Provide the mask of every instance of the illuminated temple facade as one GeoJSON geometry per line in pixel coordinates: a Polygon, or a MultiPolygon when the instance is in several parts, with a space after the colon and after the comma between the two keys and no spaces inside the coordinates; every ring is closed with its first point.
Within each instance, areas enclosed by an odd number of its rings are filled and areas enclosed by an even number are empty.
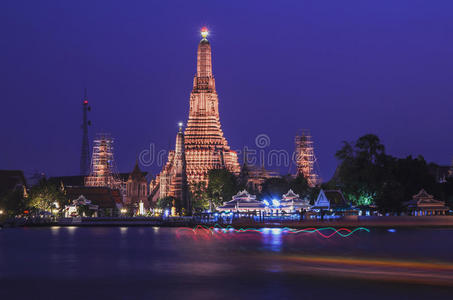
{"type": "Polygon", "coordinates": [[[211,46],[207,38],[208,33],[206,28],[202,28],[202,39],[198,45],[197,58],[197,71],[193,81],[193,87],[190,97],[190,103],[189,118],[184,133],[180,125],[180,131],[177,136],[175,150],[170,152],[167,163],[157,178],[158,190],[155,194],[159,198],[173,196],[182,202],[185,207],[189,208],[185,187],[194,183],[207,182],[207,172],[212,169],[225,168],[234,173],[239,175],[240,169],[236,152],[230,149],[221,129],[218,106],[218,97],[215,87],[215,81],[212,71],[211,46]]]}
{"type": "Polygon", "coordinates": [[[185,137],[185,150],[187,166],[187,178],[189,183],[195,182],[206,181],[207,172],[212,169],[219,168],[225,168],[234,173],[239,175],[240,169],[236,152],[231,150],[222,132],[219,116],[218,103],[218,97],[215,86],[215,80],[212,71],[211,47],[207,37],[207,28],[202,28],[202,39],[198,45],[197,60],[197,72],[193,81],[193,89],[190,96],[190,107],[188,123],[184,133],[185,137]]]}
{"type": "Polygon", "coordinates": [[[184,143],[184,135],[182,129],[182,124],[180,124],[179,132],[177,133],[175,146],[175,150],[171,150],[169,153],[167,162],[160,174],[158,178],[159,184],[159,190],[157,194],[158,198],[164,198],[170,196],[178,199],[183,207],[190,210],[191,209],[188,197],[188,188],[186,172],[186,165],[184,143]]]}

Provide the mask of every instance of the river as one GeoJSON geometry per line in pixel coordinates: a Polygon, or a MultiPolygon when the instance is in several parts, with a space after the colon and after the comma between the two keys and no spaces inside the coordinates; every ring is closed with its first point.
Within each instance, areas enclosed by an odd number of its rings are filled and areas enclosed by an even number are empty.
{"type": "Polygon", "coordinates": [[[237,232],[233,230],[216,230],[181,228],[137,227],[51,227],[25,228],[0,229],[0,299],[238,299],[449,299],[453,299],[453,229],[400,229],[394,230],[361,228],[353,233],[342,229],[337,233],[331,229],[311,230],[297,232],[278,229],[263,229],[259,231],[237,232]]]}

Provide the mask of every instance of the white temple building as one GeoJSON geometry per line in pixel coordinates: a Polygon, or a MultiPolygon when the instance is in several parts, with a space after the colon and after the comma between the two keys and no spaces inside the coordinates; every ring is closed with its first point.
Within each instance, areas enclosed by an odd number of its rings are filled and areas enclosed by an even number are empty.
{"type": "Polygon", "coordinates": [[[72,204],[68,205],[65,206],[65,217],[72,217],[79,216],[79,208],[85,206],[90,212],[91,210],[91,216],[93,217],[97,217],[98,213],[99,206],[97,205],[93,205],[91,201],[85,198],[85,196],[81,195],[78,198],[72,201],[72,204]]]}
{"type": "Polygon", "coordinates": [[[243,212],[264,211],[267,207],[260,201],[256,200],[256,196],[250,194],[245,190],[244,190],[237,193],[230,201],[226,202],[221,206],[216,209],[219,211],[224,211],[243,212]]]}
{"type": "Polygon", "coordinates": [[[313,210],[320,210],[318,209],[327,210],[344,210],[349,208],[349,207],[344,197],[342,192],[339,190],[325,190],[321,189],[319,194],[314,204],[311,208],[313,210]]]}
{"type": "Polygon", "coordinates": [[[281,211],[287,213],[292,213],[299,212],[305,210],[309,210],[311,206],[310,205],[308,198],[300,199],[299,194],[296,194],[291,188],[287,193],[282,196],[282,198],[280,202],[281,207],[281,211]]]}

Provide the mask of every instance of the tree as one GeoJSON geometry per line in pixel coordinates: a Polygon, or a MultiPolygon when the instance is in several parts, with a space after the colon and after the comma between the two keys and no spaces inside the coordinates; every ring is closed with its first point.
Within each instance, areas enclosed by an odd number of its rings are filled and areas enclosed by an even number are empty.
{"type": "Polygon", "coordinates": [[[376,204],[378,207],[380,212],[384,213],[391,212],[397,212],[399,215],[403,209],[402,203],[404,193],[401,184],[396,181],[390,181],[384,183],[382,187],[377,193],[375,200],[376,204]]]}
{"type": "Polygon", "coordinates": [[[292,190],[302,198],[309,196],[311,193],[311,188],[310,188],[306,179],[303,175],[304,174],[298,174],[298,175],[295,179],[291,180],[289,185],[292,190]]]}
{"type": "Polygon", "coordinates": [[[356,205],[367,205],[375,203],[380,211],[385,212],[394,212],[401,213],[403,202],[410,200],[413,195],[423,188],[437,196],[442,193],[436,184],[434,176],[430,174],[429,166],[421,155],[413,159],[411,155],[402,159],[393,157],[385,153],[385,148],[380,142],[379,137],[369,134],[359,138],[355,144],[345,142],[342,148],[336,153],[336,157],[340,160],[340,164],[331,182],[341,188],[349,201],[356,205]]]}
{"type": "Polygon", "coordinates": [[[198,212],[200,212],[209,209],[210,201],[209,203],[209,198],[207,192],[207,188],[205,182],[201,181],[196,183],[194,182],[191,184],[190,193],[193,209],[198,212]]]}
{"type": "Polygon", "coordinates": [[[393,167],[392,174],[397,182],[399,182],[403,191],[403,196],[404,201],[408,201],[417,193],[422,189],[424,189],[438,197],[440,193],[437,192],[436,185],[436,178],[430,173],[428,165],[422,155],[420,155],[415,158],[409,156],[403,159],[396,159],[393,167]]]}
{"type": "Polygon", "coordinates": [[[438,184],[438,191],[439,189],[441,195],[441,199],[446,202],[447,205],[452,209],[453,209],[453,177],[450,177],[446,179],[446,182],[438,184]]]}
{"type": "Polygon", "coordinates": [[[64,207],[68,202],[63,192],[59,187],[55,185],[50,183],[44,178],[36,185],[31,188],[28,199],[29,201],[28,203],[29,207],[42,211],[51,211],[52,209],[56,209],[64,207]]]}
{"type": "Polygon", "coordinates": [[[20,189],[15,189],[17,190],[10,191],[0,196],[0,210],[3,210],[4,214],[10,217],[17,215],[21,213],[26,209],[27,205],[27,200],[24,196],[24,192],[20,189]]]}
{"type": "Polygon", "coordinates": [[[159,198],[157,202],[157,207],[158,207],[165,210],[166,209],[171,209],[174,204],[176,208],[176,202],[178,202],[176,198],[171,196],[166,196],[168,197],[159,198]]]}
{"type": "Polygon", "coordinates": [[[372,203],[384,180],[387,179],[391,169],[389,167],[392,163],[393,159],[385,154],[385,148],[380,142],[379,138],[376,135],[368,134],[359,138],[354,145],[345,141],[342,148],[336,153],[336,157],[340,160],[340,165],[333,180],[339,185],[350,202],[356,205],[368,205],[372,203]]]}
{"type": "Polygon", "coordinates": [[[218,206],[222,205],[224,201],[229,201],[238,192],[239,188],[238,181],[235,175],[226,169],[213,169],[208,172],[208,182],[207,193],[209,198],[212,202],[213,206],[218,206]]]}
{"type": "Polygon", "coordinates": [[[262,186],[262,190],[260,196],[261,199],[271,198],[276,198],[280,199],[282,195],[286,193],[291,188],[290,183],[287,177],[275,177],[273,178],[269,178],[265,180],[262,186]]]}

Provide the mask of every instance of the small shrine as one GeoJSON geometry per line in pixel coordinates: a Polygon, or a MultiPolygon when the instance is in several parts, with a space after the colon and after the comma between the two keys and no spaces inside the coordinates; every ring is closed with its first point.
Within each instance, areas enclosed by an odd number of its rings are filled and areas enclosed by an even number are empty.
{"type": "Polygon", "coordinates": [[[86,199],[84,195],[80,195],[77,199],[73,200],[71,205],[69,205],[65,206],[65,217],[74,217],[81,216],[85,217],[88,216],[97,217],[97,215],[99,207],[98,205],[93,205],[91,201],[87,199],[86,199]]]}
{"type": "Polygon", "coordinates": [[[413,196],[411,200],[405,203],[405,206],[409,214],[415,216],[428,216],[441,215],[445,215],[449,209],[445,204],[445,202],[434,199],[434,196],[430,195],[423,188],[419,193],[413,196]]]}
{"type": "Polygon", "coordinates": [[[325,192],[322,188],[316,200],[314,206],[313,204],[312,209],[325,210],[344,210],[349,208],[349,206],[346,201],[344,197],[342,192],[339,190],[326,190],[325,192]]]}

